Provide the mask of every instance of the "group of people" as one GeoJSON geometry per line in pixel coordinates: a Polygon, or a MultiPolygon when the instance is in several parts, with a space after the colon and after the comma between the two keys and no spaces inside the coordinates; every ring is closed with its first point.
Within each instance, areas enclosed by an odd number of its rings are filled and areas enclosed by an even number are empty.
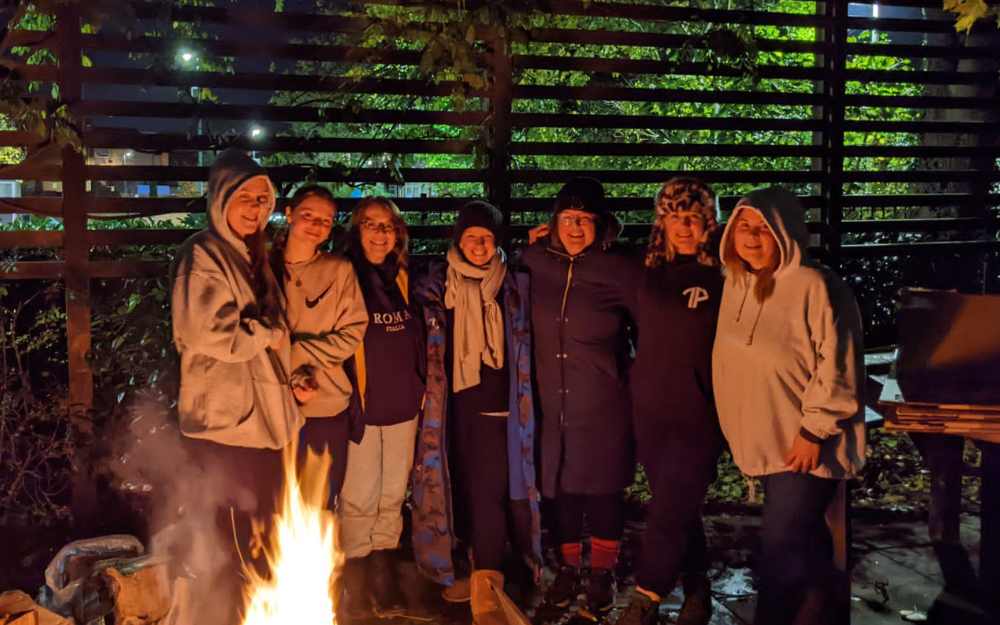
{"type": "Polygon", "coordinates": [[[263,230],[276,206],[276,193],[264,169],[242,152],[227,149],[209,171],[209,229],[192,237],[177,253],[173,276],[174,337],[181,356],[180,424],[193,460],[231,473],[239,487],[222,503],[231,536],[230,505],[266,519],[281,481],[280,453],[290,442],[333,454],[331,481],[345,557],[342,612],[347,618],[370,609],[385,617],[405,613],[406,599],[392,570],[410,488],[413,551],[421,572],[443,586],[446,600],[469,601],[477,625],[505,623],[496,595],[512,562],[524,563],[537,584],[541,576],[541,500],[558,546],[559,568],[546,593],[547,603],[566,607],[582,593],[591,612],[603,615],[615,604],[615,570],[625,522],[624,489],[633,483],[637,459],[643,465],[653,495],[635,571],[637,586],[619,623],[654,624],[661,600],[682,580],[685,598],[679,623],[709,623],[711,598],[701,507],[725,442],[745,475],[763,480],[765,491],[756,624],[826,622],[836,575],[824,513],[840,480],[854,476],[864,463],[861,324],[856,304],[842,281],[808,257],[804,211],[794,194],[771,187],[741,198],[721,235],[716,195],[698,178],[671,178],[655,196],[656,223],[644,248],[617,241],[622,226],[609,209],[599,180],[575,177],[558,192],[550,221],[531,230],[530,243],[516,254],[503,249],[505,219],[493,205],[475,200],[458,211],[451,248],[444,257],[410,263],[406,224],[392,200],[370,197],[356,203],[342,256],[324,251],[335,220],[336,200],[323,186],[302,186],[286,203],[287,228],[269,247],[263,230]],[[459,541],[470,549],[471,576],[457,576],[453,558],[459,541]],[[589,536],[589,566],[584,567],[584,536],[589,536]]]}

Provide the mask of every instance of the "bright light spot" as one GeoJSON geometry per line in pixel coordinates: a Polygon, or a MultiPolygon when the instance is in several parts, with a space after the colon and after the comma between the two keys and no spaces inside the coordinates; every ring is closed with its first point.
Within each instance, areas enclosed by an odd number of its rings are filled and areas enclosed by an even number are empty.
{"type": "Polygon", "coordinates": [[[134,155],[134,153],[132,150],[128,150],[125,152],[125,156],[130,157],[134,155]]]}
{"type": "Polygon", "coordinates": [[[250,133],[252,138],[257,138],[263,134],[263,129],[255,126],[251,129],[250,133]]]}
{"type": "Polygon", "coordinates": [[[189,52],[186,52],[181,55],[181,57],[185,62],[189,62],[193,57],[193,54],[189,52]]]}

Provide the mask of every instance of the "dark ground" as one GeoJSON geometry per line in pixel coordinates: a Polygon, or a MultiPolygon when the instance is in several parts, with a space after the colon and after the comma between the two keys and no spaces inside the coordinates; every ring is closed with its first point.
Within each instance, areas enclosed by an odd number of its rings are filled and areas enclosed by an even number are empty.
{"type": "MultiPolygon", "coordinates": [[[[943,591],[944,582],[923,521],[913,516],[854,510],[853,551],[852,623],[863,625],[904,622],[900,611],[916,610],[929,615],[930,623],[987,623],[969,604],[943,591]]],[[[743,513],[715,514],[706,517],[706,528],[709,538],[715,606],[712,625],[742,625],[750,623],[755,597],[751,571],[759,519],[750,508],[743,513]]],[[[0,528],[0,590],[19,588],[34,596],[43,582],[44,568],[66,538],[66,529],[0,528]]],[[[440,599],[440,588],[420,577],[413,562],[404,560],[399,567],[400,580],[412,606],[409,618],[396,619],[398,625],[408,622],[434,622],[452,625],[467,625],[471,620],[467,604],[449,604],[440,599]]],[[[576,609],[552,611],[540,606],[541,588],[525,593],[512,578],[507,589],[535,624],[586,625],[594,622],[578,615],[576,609]]],[[[631,579],[629,574],[636,533],[642,530],[642,523],[630,522],[624,542],[620,568],[619,599],[612,620],[627,602],[631,579]]],[[[975,566],[977,560],[979,527],[978,518],[969,516],[963,519],[962,538],[975,566]]],[[[683,599],[679,590],[664,601],[661,622],[672,622],[683,599]]],[[[551,551],[543,585],[552,579],[551,551]]],[[[359,625],[372,625],[382,621],[374,618],[359,625]]]]}

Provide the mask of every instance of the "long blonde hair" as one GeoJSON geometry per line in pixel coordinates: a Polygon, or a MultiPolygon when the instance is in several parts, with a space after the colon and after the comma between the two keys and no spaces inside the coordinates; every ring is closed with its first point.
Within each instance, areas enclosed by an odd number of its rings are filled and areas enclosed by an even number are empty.
{"type": "MultiPolygon", "coordinates": [[[[776,244],[773,257],[768,266],[760,270],[755,271],[739,255],[735,247],[734,232],[729,232],[721,252],[721,256],[729,276],[736,282],[747,280],[750,275],[754,275],[757,279],[754,288],[754,293],[757,299],[761,304],[774,293],[775,283],[774,275],[780,263],[780,250],[776,244]]],[[[730,222],[734,224],[741,211],[750,207],[742,206],[737,208],[730,218],[730,222]]],[[[776,236],[768,227],[772,237],[776,236]]]]}

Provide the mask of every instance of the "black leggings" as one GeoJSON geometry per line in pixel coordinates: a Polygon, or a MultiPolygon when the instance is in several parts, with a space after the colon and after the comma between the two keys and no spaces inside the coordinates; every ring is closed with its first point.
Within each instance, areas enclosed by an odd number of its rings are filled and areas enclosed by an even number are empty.
{"type": "Polygon", "coordinates": [[[343,484],[346,473],[348,447],[350,436],[350,421],[346,411],[332,417],[314,418],[307,418],[299,436],[299,457],[300,463],[305,456],[306,449],[310,448],[317,453],[322,453],[326,448],[332,456],[332,464],[329,477],[330,481],[330,506],[332,510],[343,484]]]}
{"type": "Polygon", "coordinates": [[[500,570],[504,561],[509,526],[514,528],[516,546],[525,554],[531,553],[531,512],[528,500],[512,501],[509,496],[509,467],[507,435],[508,417],[488,416],[477,413],[455,414],[456,452],[462,472],[460,481],[475,569],[500,570]]]}
{"type": "MultiPolygon", "coordinates": [[[[652,500],[646,515],[646,531],[642,540],[642,547],[637,556],[636,585],[665,597],[673,591],[679,574],[698,575],[708,571],[707,547],[701,513],[702,504],[709,487],[715,480],[717,470],[714,464],[703,462],[700,467],[692,463],[679,462],[670,454],[663,454],[657,459],[649,459],[644,465],[652,496],[652,500]]],[[[706,454],[705,458],[712,458],[715,454],[706,454]]]]}
{"type": "Polygon", "coordinates": [[[560,544],[578,543],[582,540],[585,517],[590,536],[604,540],[617,541],[621,540],[624,528],[625,516],[624,491],[614,493],[597,495],[560,493],[556,499],[557,529],[560,544]]]}

